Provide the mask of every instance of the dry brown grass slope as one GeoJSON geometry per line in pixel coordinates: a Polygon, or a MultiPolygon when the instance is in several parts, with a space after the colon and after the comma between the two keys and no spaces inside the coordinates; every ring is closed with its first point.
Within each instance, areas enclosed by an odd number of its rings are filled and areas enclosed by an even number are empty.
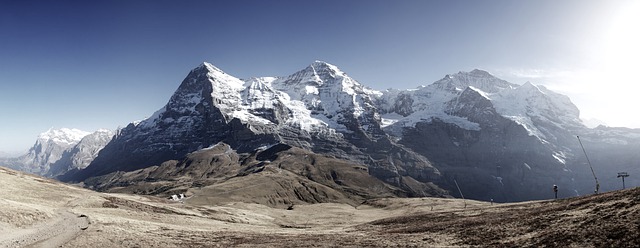
{"type": "Polygon", "coordinates": [[[208,205],[235,202],[257,203],[280,208],[286,208],[293,205],[309,203],[343,203],[356,206],[368,199],[403,195],[402,190],[387,184],[369,174],[366,166],[349,161],[333,158],[283,144],[277,145],[268,149],[248,154],[238,154],[227,145],[221,143],[211,148],[191,153],[182,161],[168,161],[160,165],[129,172],[119,172],[86,180],[87,184],[98,190],[107,192],[145,194],[166,197],[173,194],[185,193],[190,197],[188,201],[193,204],[208,205]]]}
{"type": "MultiPolygon", "coordinates": [[[[347,204],[329,203],[296,205],[292,211],[258,204],[235,202],[229,202],[219,205],[204,205],[176,202],[150,196],[96,192],[0,167],[0,191],[2,207],[0,213],[0,247],[191,247],[240,246],[249,247],[334,246],[338,245],[359,246],[366,243],[374,245],[385,241],[353,229],[353,226],[377,219],[407,213],[404,209],[384,209],[366,205],[355,207],[347,204]],[[361,240],[350,245],[354,239],[361,240]]],[[[450,208],[444,205],[439,208],[450,208]]]]}
{"type": "Polygon", "coordinates": [[[500,204],[447,198],[390,198],[370,199],[358,206],[338,203],[298,204],[291,210],[271,207],[261,204],[225,201],[215,204],[192,203],[188,200],[182,203],[151,196],[111,193],[100,193],[7,169],[0,169],[0,247],[268,247],[426,247],[449,246],[472,247],[638,247],[640,243],[640,188],[561,200],[500,204]]]}
{"type": "Polygon", "coordinates": [[[491,207],[434,213],[420,213],[383,219],[359,226],[360,230],[372,231],[384,235],[396,236],[400,235],[421,236],[428,240],[433,236],[447,235],[453,237],[455,245],[468,246],[513,247],[640,247],[640,188],[631,189],[600,194],[552,201],[529,202],[499,205],[491,207]]]}

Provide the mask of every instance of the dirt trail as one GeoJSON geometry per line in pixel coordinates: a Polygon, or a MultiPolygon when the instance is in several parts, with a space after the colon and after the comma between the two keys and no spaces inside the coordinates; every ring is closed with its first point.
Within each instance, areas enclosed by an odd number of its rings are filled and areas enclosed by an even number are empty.
{"type": "Polygon", "coordinates": [[[0,247],[58,247],[66,243],[78,235],[82,231],[89,227],[89,221],[88,217],[81,215],[79,216],[67,210],[60,210],[57,215],[45,222],[34,225],[27,228],[16,230],[5,235],[0,236],[0,247]]]}

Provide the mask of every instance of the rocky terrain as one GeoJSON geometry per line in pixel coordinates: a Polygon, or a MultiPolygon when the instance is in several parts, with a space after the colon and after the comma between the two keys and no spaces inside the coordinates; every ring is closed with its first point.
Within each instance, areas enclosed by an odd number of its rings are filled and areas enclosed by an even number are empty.
{"type": "MultiPolygon", "coordinates": [[[[437,198],[384,198],[370,199],[356,205],[336,203],[297,204],[289,208],[274,208],[252,202],[252,196],[237,195],[234,201],[203,202],[193,195],[179,201],[156,197],[116,193],[100,193],[0,167],[1,196],[0,221],[0,247],[253,247],[433,247],[442,246],[465,247],[489,246],[496,247],[638,247],[640,238],[640,189],[636,188],[595,195],[557,200],[502,204],[469,200],[437,198]]],[[[271,185],[263,185],[264,190],[271,185]]]]}

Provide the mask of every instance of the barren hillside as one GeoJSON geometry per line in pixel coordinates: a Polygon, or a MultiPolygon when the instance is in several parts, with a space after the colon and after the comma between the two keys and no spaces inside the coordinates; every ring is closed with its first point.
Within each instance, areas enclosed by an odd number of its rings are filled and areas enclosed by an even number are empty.
{"type": "Polygon", "coordinates": [[[204,247],[227,246],[250,247],[348,247],[411,246],[418,247],[441,246],[494,246],[517,247],[525,246],[574,247],[633,247],[638,245],[640,221],[638,202],[640,198],[640,188],[585,197],[553,201],[529,202],[514,204],[492,204],[484,202],[439,198],[384,198],[369,200],[358,206],[334,203],[308,204],[295,205],[290,209],[269,207],[261,204],[224,201],[215,205],[203,205],[188,198],[183,202],[130,194],[100,193],[7,169],[0,168],[0,203],[0,247],[204,247]]]}

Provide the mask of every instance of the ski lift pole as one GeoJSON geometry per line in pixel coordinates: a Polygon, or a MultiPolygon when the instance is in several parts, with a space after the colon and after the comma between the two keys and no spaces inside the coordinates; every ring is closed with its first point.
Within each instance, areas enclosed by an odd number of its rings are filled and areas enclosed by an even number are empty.
{"type": "Polygon", "coordinates": [[[627,188],[625,186],[625,177],[627,177],[630,175],[626,172],[619,172],[617,177],[620,178],[622,178],[623,189],[627,188]]]}
{"type": "Polygon", "coordinates": [[[457,182],[455,178],[454,181],[454,182],[463,200],[464,206],[465,209],[466,207],[466,201],[457,182]]]}
{"type": "Polygon", "coordinates": [[[599,183],[592,166],[588,157],[585,149],[579,137],[580,136],[576,136],[579,142],[584,153],[591,170],[592,173],[594,177],[596,183],[595,194],[598,194],[599,188],[599,183]]]}

